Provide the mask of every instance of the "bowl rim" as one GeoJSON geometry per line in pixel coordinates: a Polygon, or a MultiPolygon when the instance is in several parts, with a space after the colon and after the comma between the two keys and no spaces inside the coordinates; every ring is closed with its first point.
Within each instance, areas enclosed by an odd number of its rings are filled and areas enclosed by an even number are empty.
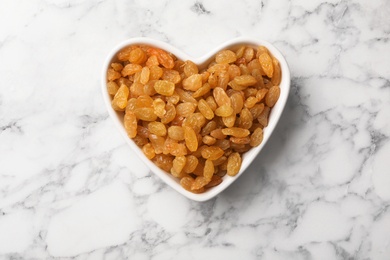
{"type": "Polygon", "coordinates": [[[103,65],[101,79],[101,89],[105,105],[108,113],[127,143],[147,167],[168,185],[181,194],[192,200],[200,202],[210,200],[222,192],[241,176],[262,150],[266,144],[280,119],[282,113],[286,105],[290,90],[290,82],[291,78],[288,64],[281,52],[272,44],[266,40],[240,37],[229,40],[219,45],[203,55],[197,58],[190,55],[165,42],[151,38],[143,37],[135,37],[123,41],[116,45],[108,54],[103,65]],[[130,45],[139,44],[151,45],[172,53],[179,59],[184,60],[190,60],[199,66],[206,63],[215,56],[217,52],[223,49],[232,48],[239,45],[265,46],[270,52],[279,62],[282,71],[281,84],[280,82],[281,93],[278,101],[271,111],[270,120],[268,126],[264,128],[264,135],[262,143],[258,146],[251,149],[243,155],[243,159],[241,168],[238,174],[232,177],[225,175],[221,184],[210,189],[203,193],[197,194],[185,190],[180,184],[177,179],[159,168],[150,160],[146,158],[141,149],[128,137],[118,114],[111,106],[111,97],[107,90],[107,71],[116,54],[122,49],[130,45]],[[273,109],[278,108],[276,111],[273,109]]]}

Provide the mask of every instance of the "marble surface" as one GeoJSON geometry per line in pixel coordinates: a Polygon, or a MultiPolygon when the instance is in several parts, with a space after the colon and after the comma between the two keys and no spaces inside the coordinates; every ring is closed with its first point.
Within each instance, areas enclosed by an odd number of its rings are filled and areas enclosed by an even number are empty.
{"type": "Polygon", "coordinates": [[[213,0],[195,1],[130,1],[40,0],[24,1],[2,0],[0,7],[0,259],[390,259],[390,2],[385,0],[363,1],[254,0],[232,1],[213,0]],[[165,41],[194,56],[201,55],[225,41],[238,36],[257,37],[271,41],[284,53],[292,71],[292,91],[284,114],[268,144],[245,174],[215,199],[202,203],[187,200],[151,174],[128,147],[106,112],[100,90],[100,75],[103,62],[110,49],[123,40],[134,36],[146,36],[165,41]]]}

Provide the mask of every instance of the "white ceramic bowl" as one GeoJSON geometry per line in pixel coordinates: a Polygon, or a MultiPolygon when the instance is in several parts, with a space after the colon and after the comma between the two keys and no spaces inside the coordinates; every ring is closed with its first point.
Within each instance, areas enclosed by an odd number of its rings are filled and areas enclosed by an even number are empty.
{"type": "Polygon", "coordinates": [[[286,104],[288,98],[290,87],[290,72],[286,61],[282,54],[270,43],[264,40],[256,39],[239,38],[228,41],[201,57],[197,58],[192,57],[170,45],[164,42],[148,38],[132,38],[121,43],[114,48],[108,55],[104,64],[102,72],[101,84],[103,96],[109,114],[114,121],[116,125],[130,147],[138,156],[150,169],[153,173],[160,177],[164,182],[181,194],[192,200],[199,201],[206,201],[216,196],[238,179],[261,151],[273,132],[286,104]],[[279,99],[276,104],[272,109],[270,114],[268,126],[264,130],[264,135],[262,143],[257,147],[253,148],[243,155],[242,165],[238,174],[233,177],[225,175],[221,184],[215,187],[209,189],[205,192],[200,194],[194,194],[182,188],[177,178],[175,178],[159,168],[151,161],[145,157],[141,149],[128,137],[123,124],[123,115],[112,109],[111,104],[111,98],[107,91],[106,83],[107,81],[107,70],[112,62],[115,60],[115,56],[120,50],[129,45],[135,44],[143,44],[157,47],[172,53],[180,60],[190,60],[197,64],[199,67],[206,66],[215,55],[219,51],[223,49],[230,49],[243,44],[247,45],[256,46],[262,45],[266,47],[279,62],[281,67],[282,77],[280,85],[281,93],[279,99]]]}

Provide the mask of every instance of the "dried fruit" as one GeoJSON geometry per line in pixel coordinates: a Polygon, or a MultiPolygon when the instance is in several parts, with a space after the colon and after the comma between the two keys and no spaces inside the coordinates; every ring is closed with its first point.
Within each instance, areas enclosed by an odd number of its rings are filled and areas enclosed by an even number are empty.
{"type": "Polygon", "coordinates": [[[136,116],[130,111],[126,113],[124,117],[124,126],[128,135],[130,138],[134,138],[137,134],[137,121],[136,116]]]}
{"type": "Polygon", "coordinates": [[[216,103],[214,98],[212,97],[214,96],[210,96],[206,98],[206,101],[211,109],[214,111],[217,109],[217,103],[216,103]]]}
{"type": "Polygon", "coordinates": [[[242,163],[241,157],[239,153],[235,152],[230,155],[227,162],[227,174],[230,176],[235,176],[239,171],[241,167],[241,161],[242,163]]]}
{"type": "Polygon", "coordinates": [[[175,90],[175,84],[169,81],[163,80],[159,80],[155,83],[154,87],[157,93],[158,93],[165,96],[172,96],[175,90]]]}
{"type": "Polygon", "coordinates": [[[157,48],[150,47],[146,49],[149,56],[155,55],[157,58],[159,63],[165,67],[166,68],[171,69],[175,66],[173,58],[166,52],[162,50],[157,48]]]}
{"type": "Polygon", "coordinates": [[[180,126],[170,126],[168,129],[168,136],[173,139],[179,141],[180,141],[184,140],[184,131],[182,127],[180,126]]]}
{"type": "Polygon", "coordinates": [[[263,137],[263,132],[262,127],[261,129],[260,127],[256,129],[251,136],[250,140],[250,144],[252,147],[256,147],[256,146],[260,145],[261,141],[262,143],[263,137]]]}
{"type": "Polygon", "coordinates": [[[154,149],[156,154],[160,154],[163,153],[164,145],[165,142],[165,138],[152,134],[149,135],[149,140],[150,140],[152,145],[154,149]]]}
{"type": "Polygon", "coordinates": [[[253,58],[254,56],[254,52],[253,48],[249,47],[246,47],[244,52],[243,54],[243,58],[244,58],[246,62],[250,62],[253,58]]]}
{"type": "Polygon", "coordinates": [[[259,56],[259,60],[262,68],[263,70],[267,76],[267,77],[272,78],[273,74],[273,62],[271,58],[266,51],[259,56]]]}
{"type": "Polygon", "coordinates": [[[265,102],[268,107],[272,108],[274,106],[278,99],[280,95],[280,90],[279,86],[272,86],[267,93],[265,97],[265,102]]]}
{"type": "Polygon", "coordinates": [[[184,69],[183,68],[186,77],[190,77],[191,75],[198,74],[199,71],[197,66],[196,65],[196,64],[191,61],[190,62],[189,60],[185,62],[184,69]]]}
{"type": "Polygon", "coordinates": [[[199,74],[194,74],[189,77],[183,80],[183,88],[187,90],[195,91],[202,87],[202,76],[199,74]]]}
{"type": "Polygon", "coordinates": [[[270,111],[270,108],[266,106],[257,118],[258,122],[264,127],[266,127],[268,124],[268,119],[270,111]]]}
{"type": "Polygon", "coordinates": [[[121,61],[128,61],[130,56],[130,52],[135,48],[137,47],[135,46],[130,46],[126,47],[119,52],[117,56],[120,62],[121,61]]]}
{"type": "Polygon", "coordinates": [[[112,101],[112,105],[121,109],[127,108],[126,107],[129,94],[129,90],[127,86],[125,85],[121,85],[114,97],[112,101]]]}
{"type": "Polygon", "coordinates": [[[206,148],[202,150],[201,154],[204,159],[212,160],[216,160],[221,157],[223,156],[224,152],[220,147],[216,146],[209,146],[211,147],[206,147],[206,148]]]}
{"type": "Polygon", "coordinates": [[[192,95],[194,98],[198,98],[207,94],[210,92],[210,85],[209,83],[205,83],[205,84],[193,93],[192,95]]]}
{"type": "Polygon", "coordinates": [[[150,159],[160,168],[178,178],[183,188],[194,193],[200,193],[221,183],[223,177],[226,173],[232,176],[236,175],[241,167],[241,155],[253,147],[257,146],[263,141],[263,128],[268,125],[268,119],[271,109],[280,97],[280,88],[281,72],[279,63],[265,47],[241,46],[234,52],[230,50],[223,50],[217,53],[214,61],[210,62],[206,69],[200,69],[191,61],[181,61],[168,52],[154,47],[142,45],[124,47],[117,55],[118,61],[112,62],[107,70],[107,91],[112,97],[112,106],[116,111],[123,112],[123,124],[128,135],[142,150],[146,157],[150,159]]]}
{"type": "Polygon", "coordinates": [[[183,102],[185,103],[181,103],[176,106],[176,111],[177,115],[184,116],[182,117],[187,117],[192,114],[193,114],[197,106],[196,105],[196,104],[189,102],[183,102]]]}
{"type": "Polygon", "coordinates": [[[198,190],[202,188],[210,182],[211,181],[206,178],[202,176],[198,176],[192,184],[191,189],[191,191],[196,190],[198,190]]]}
{"type": "Polygon", "coordinates": [[[190,176],[186,176],[186,177],[181,178],[180,183],[183,188],[189,191],[192,191],[191,188],[194,182],[194,179],[191,177],[190,176]]]}
{"type": "Polygon", "coordinates": [[[187,126],[183,126],[184,132],[184,137],[186,145],[189,150],[193,152],[197,150],[198,146],[198,142],[196,134],[193,128],[187,126]]]}
{"type": "Polygon", "coordinates": [[[215,138],[210,136],[211,135],[205,135],[204,137],[203,135],[202,142],[207,145],[212,145],[216,143],[216,139],[215,138]]]}
{"type": "Polygon", "coordinates": [[[151,57],[150,55],[145,64],[145,65],[149,67],[158,66],[159,64],[157,57],[158,56],[153,55],[151,57]]]}
{"type": "Polygon", "coordinates": [[[218,52],[215,59],[217,63],[232,63],[236,61],[237,59],[236,55],[233,51],[229,50],[223,50],[219,52],[218,52]]]}
{"type": "Polygon", "coordinates": [[[208,104],[204,99],[200,99],[198,103],[198,108],[199,110],[206,119],[210,120],[214,117],[214,113],[213,111],[208,104]]]}
{"type": "Polygon", "coordinates": [[[272,58],[274,70],[273,76],[271,80],[271,81],[274,86],[278,86],[280,84],[281,78],[281,71],[279,63],[275,58],[272,58]]]}
{"type": "Polygon", "coordinates": [[[197,166],[198,164],[198,158],[193,155],[188,155],[186,158],[186,163],[183,169],[184,172],[188,174],[193,172],[197,166]]]}
{"type": "Polygon", "coordinates": [[[160,98],[155,98],[157,99],[153,100],[153,104],[154,112],[158,117],[162,118],[166,113],[165,106],[165,102],[160,98]]]}
{"type": "Polygon", "coordinates": [[[226,105],[231,106],[231,101],[227,94],[226,94],[225,90],[219,87],[216,87],[213,91],[213,95],[216,103],[220,106],[226,105]]]}
{"type": "Polygon", "coordinates": [[[130,52],[130,56],[129,59],[130,63],[137,64],[141,64],[146,61],[146,55],[142,49],[140,48],[135,48],[130,52]]]}
{"type": "Polygon", "coordinates": [[[245,137],[249,135],[250,134],[249,130],[242,128],[234,127],[230,127],[232,128],[228,128],[222,129],[222,133],[225,135],[229,135],[237,137],[245,137]]]}
{"type": "Polygon", "coordinates": [[[259,92],[256,93],[256,97],[259,102],[263,100],[263,99],[266,95],[268,91],[268,89],[264,88],[257,91],[259,92]]]}
{"type": "Polygon", "coordinates": [[[236,117],[236,116],[233,112],[231,115],[226,117],[222,117],[222,120],[225,126],[228,127],[232,127],[235,125],[236,117]]]}
{"type": "Polygon", "coordinates": [[[173,165],[173,156],[171,156],[163,154],[157,154],[152,160],[158,167],[167,172],[169,172],[173,165]]]}
{"type": "Polygon", "coordinates": [[[244,105],[246,106],[244,107],[251,108],[258,102],[258,99],[255,97],[251,96],[246,99],[248,100],[246,100],[244,105]]]}
{"type": "Polygon", "coordinates": [[[210,160],[206,160],[205,162],[205,166],[203,171],[203,175],[204,177],[207,181],[207,183],[210,182],[214,173],[214,165],[212,161],[210,160]]]}
{"type": "Polygon", "coordinates": [[[163,69],[157,65],[152,65],[154,66],[151,66],[149,70],[150,70],[150,80],[157,80],[161,78],[163,74],[163,69]]]}
{"type": "Polygon", "coordinates": [[[201,135],[204,136],[210,134],[210,132],[216,129],[217,125],[217,123],[215,121],[211,121],[209,122],[203,127],[201,131],[201,135]]]}
{"type": "Polygon", "coordinates": [[[175,118],[176,114],[176,110],[174,105],[169,102],[166,105],[166,112],[162,118],[161,116],[161,122],[165,124],[167,124],[171,122],[175,118]]]}
{"type": "Polygon", "coordinates": [[[107,77],[108,81],[113,81],[120,78],[121,77],[121,73],[120,73],[116,71],[112,68],[109,68],[107,71],[107,77]]]}
{"type": "Polygon", "coordinates": [[[176,176],[172,173],[175,177],[181,177],[180,174],[182,171],[186,163],[186,157],[184,156],[178,156],[173,160],[173,164],[172,169],[173,169],[176,176]]]}
{"type": "Polygon", "coordinates": [[[240,113],[243,107],[244,102],[243,99],[242,95],[238,93],[235,93],[230,96],[230,97],[233,110],[235,114],[236,114],[240,113]]]}
{"type": "Polygon", "coordinates": [[[148,125],[148,129],[150,132],[151,133],[160,136],[164,136],[168,133],[167,132],[166,128],[164,124],[160,122],[150,122],[148,125]]]}
{"type": "Polygon", "coordinates": [[[179,83],[181,81],[181,77],[178,71],[174,70],[169,70],[167,69],[163,71],[162,79],[165,80],[169,81],[175,84],[179,83]]]}
{"type": "Polygon", "coordinates": [[[142,150],[145,155],[148,159],[153,159],[155,156],[156,155],[153,147],[151,143],[149,143],[145,144],[142,148],[142,150]]]}
{"type": "Polygon", "coordinates": [[[248,108],[244,108],[241,112],[240,114],[239,123],[239,127],[246,129],[250,129],[253,123],[253,118],[251,113],[248,108]]]}
{"type": "Polygon", "coordinates": [[[221,177],[217,175],[213,175],[211,180],[210,181],[205,187],[205,188],[209,188],[217,186],[221,183],[222,183],[222,179],[221,177]]]}
{"type": "Polygon", "coordinates": [[[256,84],[257,82],[256,78],[251,75],[242,75],[234,78],[233,81],[234,82],[241,87],[238,89],[233,88],[236,90],[242,90],[250,86],[252,86],[256,84]]]}
{"type": "Polygon", "coordinates": [[[226,136],[227,135],[223,134],[222,129],[216,129],[212,131],[211,130],[210,135],[213,137],[217,139],[220,139],[221,140],[226,138],[226,136]]]}
{"type": "MultiPolygon", "coordinates": [[[[250,136],[249,138],[248,136],[246,137],[236,137],[232,136],[231,138],[230,136],[230,141],[235,144],[249,144],[251,140],[250,136]]],[[[252,136],[251,137],[254,135],[252,133],[252,136]]]]}
{"type": "Polygon", "coordinates": [[[116,94],[119,88],[118,84],[112,81],[109,81],[107,84],[107,90],[109,94],[113,96],[114,95],[116,94]]]}
{"type": "Polygon", "coordinates": [[[233,114],[233,108],[229,105],[223,105],[219,107],[215,110],[215,114],[218,115],[216,116],[227,117],[233,114]]]}
{"type": "Polygon", "coordinates": [[[154,121],[158,118],[157,117],[154,112],[154,108],[142,107],[140,108],[135,108],[134,113],[138,119],[146,121],[154,121]]]}

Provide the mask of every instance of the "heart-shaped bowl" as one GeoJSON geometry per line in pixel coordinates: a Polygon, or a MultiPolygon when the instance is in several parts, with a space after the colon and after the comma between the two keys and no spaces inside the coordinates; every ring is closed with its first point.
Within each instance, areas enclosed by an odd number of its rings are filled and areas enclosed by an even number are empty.
{"type": "Polygon", "coordinates": [[[264,40],[256,39],[238,38],[228,41],[201,57],[197,58],[192,57],[167,43],[148,38],[133,38],[125,41],[113,48],[106,58],[102,72],[101,83],[103,97],[109,114],[130,147],[137,155],[150,169],[155,174],[163,180],[167,184],[181,194],[190,199],[197,201],[206,201],[216,196],[228,187],[242,174],[258,155],[267,142],[275,128],[280,118],[288,98],[290,87],[290,73],[288,65],[282,54],[270,43],[264,40]],[[173,54],[179,59],[184,61],[189,60],[193,61],[200,68],[206,67],[210,61],[214,58],[217,52],[224,49],[234,49],[241,45],[244,45],[256,47],[261,45],[266,47],[270,52],[279,62],[281,70],[280,96],[277,102],[270,112],[268,126],[264,128],[262,143],[258,146],[251,149],[242,156],[242,163],[241,168],[237,175],[233,177],[225,175],[221,184],[211,188],[202,193],[198,194],[192,193],[184,189],[179,183],[179,179],[162,170],[146,157],[141,150],[128,136],[124,127],[123,120],[123,114],[114,110],[111,105],[112,99],[107,90],[107,71],[111,63],[115,61],[115,57],[118,52],[129,45],[140,45],[140,44],[152,46],[165,50],[173,54]]]}

